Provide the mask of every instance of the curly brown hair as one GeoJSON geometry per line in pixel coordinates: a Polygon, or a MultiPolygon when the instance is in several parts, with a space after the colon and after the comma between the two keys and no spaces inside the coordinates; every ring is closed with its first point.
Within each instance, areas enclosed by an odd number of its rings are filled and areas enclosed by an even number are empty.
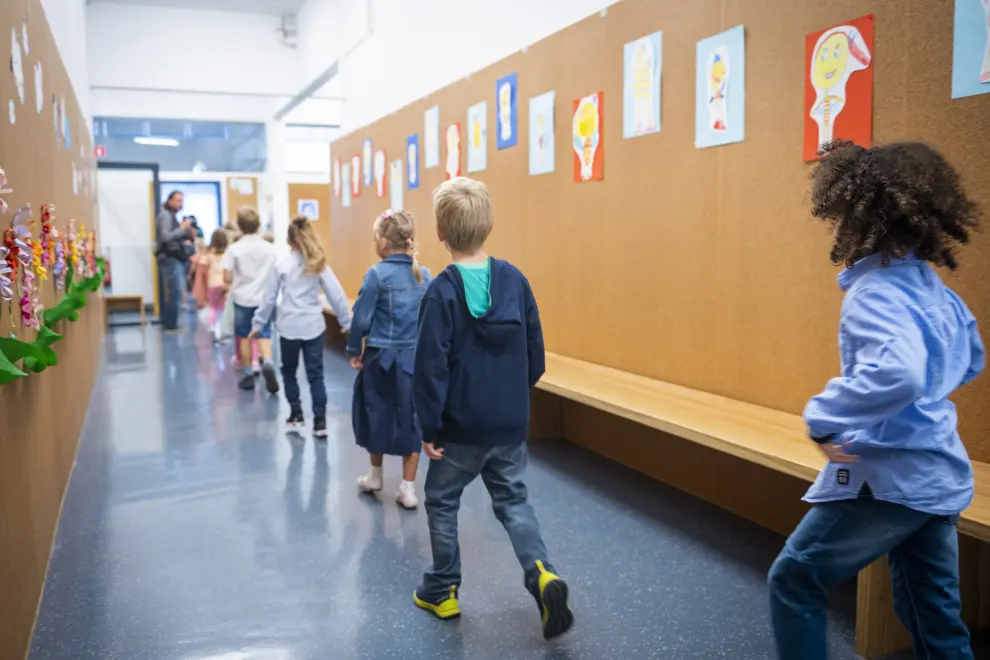
{"type": "Polygon", "coordinates": [[[831,252],[832,262],[850,267],[858,260],[877,253],[882,254],[885,265],[892,259],[904,259],[913,251],[917,258],[954,270],[958,264],[955,253],[957,245],[968,243],[970,231],[980,227],[980,212],[978,206],[966,196],[958,174],[938,152],[926,144],[914,142],[896,143],[867,149],[848,142],[836,141],[822,147],[820,160],[814,171],[811,199],[813,216],[832,222],[835,239],[831,252]]]}

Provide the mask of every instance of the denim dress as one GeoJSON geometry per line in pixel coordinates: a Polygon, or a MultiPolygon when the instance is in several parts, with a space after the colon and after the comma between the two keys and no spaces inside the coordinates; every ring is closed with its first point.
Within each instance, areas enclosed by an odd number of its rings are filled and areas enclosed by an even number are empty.
{"type": "Polygon", "coordinates": [[[347,350],[348,356],[364,355],[364,366],[355,380],[352,408],[352,423],[357,444],[375,455],[407,456],[420,450],[422,436],[413,403],[412,380],[419,307],[430,280],[430,273],[423,267],[423,282],[417,282],[412,270],[413,261],[409,255],[391,255],[368,270],[356,301],[347,350]]]}

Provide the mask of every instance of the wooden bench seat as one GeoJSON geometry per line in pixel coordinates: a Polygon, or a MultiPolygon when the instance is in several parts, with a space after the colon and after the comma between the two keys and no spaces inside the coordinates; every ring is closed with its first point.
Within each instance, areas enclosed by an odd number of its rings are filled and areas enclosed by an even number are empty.
{"type": "MultiPolygon", "coordinates": [[[[547,372],[538,386],[542,390],[686,439],[765,467],[811,482],[825,464],[824,456],[807,437],[803,420],[799,416],[667,383],[554,354],[547,353],[547,372]]],[[[984,541],[990,541],[990,464],[974,463],[976,478],[976,496],[973,503],[961,517],[959,531],[984,541]]]]}

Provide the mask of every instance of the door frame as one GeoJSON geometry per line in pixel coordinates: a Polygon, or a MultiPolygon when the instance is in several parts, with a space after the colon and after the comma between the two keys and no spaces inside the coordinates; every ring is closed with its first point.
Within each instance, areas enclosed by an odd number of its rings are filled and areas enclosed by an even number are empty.
{"type": "Polygon", "coordinates": [[[159,316],[159,307],[161,295],[156,256],[157,242],[156,219],[161,204],[160,181],[160,169],[158,163],[130,163],[98,160],[97,169],[116,170],[146,170],[151,171],[152,175],[151,189],[149,193],[151,201],[151,214],[149,220],[149,233],[152,255],[152,266],[153,287],[155,294],[153,306],[155,316],[159,316]]]}

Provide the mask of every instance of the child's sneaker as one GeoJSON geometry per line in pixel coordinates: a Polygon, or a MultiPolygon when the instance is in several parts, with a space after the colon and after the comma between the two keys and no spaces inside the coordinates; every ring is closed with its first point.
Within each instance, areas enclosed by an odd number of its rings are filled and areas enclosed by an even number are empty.
{"type": "Polygon", "coordinates": [[[567,632],[573,624],[574,618],[572,613],[568,606],[568,585],[556,575],[546,570],[542,562],[538,560],[536,566],[539,572],[538,589],[538,600],[541,609],[544,638],[548,640],[555,638],[567,632]]]}
{"type": "Polygon", "coordinates": [[[279,391],[279,386],[274,367],[270,361],[261,361],[261,372],[264,378],[268,393],[275,396],[279,391]]]}
{"type": "Polygon", "coordinates": [[[304,414],[300,411],[292,411],[286,421],[287,426],[295,428],[300,427],[304,425],[304,414]]]}
{"type": "Polygon", "coordinates": [[[419,503],[416,493],[414,482],[402,481],[396,499],[399,505],[408,510],[412,510],[416,509],[419,503]]]}
{"type": "Polygon", "coordinates": [[[442,620],[449,620],[458,618],[461,614],[457,597],[457,586],[450,586],[448,594],[435,599],[424,600],[419,597],[419,589],[414,594],[414,602],[416,606],[432,614],[442,620]]]}
{"type": "Polygon", "coordinates": [[[325,439],[328,434],[326,421],[325,417],[314,417],[313,433],[316,438],[325,439]]]}
{"type": "Polygon", "coordinates": [[[242,390],[253,390],[255,386],[255,380],[252,374],[245,374],[238,383],[238,387],[242,390]]]}
{"type": "Polygon", "coordinates": [[[382,467],[372,467],[368,473],[358,478],[357,483],[358,488],[361,492],[368,493],[377,493],[383,489],[382,467]]]}

